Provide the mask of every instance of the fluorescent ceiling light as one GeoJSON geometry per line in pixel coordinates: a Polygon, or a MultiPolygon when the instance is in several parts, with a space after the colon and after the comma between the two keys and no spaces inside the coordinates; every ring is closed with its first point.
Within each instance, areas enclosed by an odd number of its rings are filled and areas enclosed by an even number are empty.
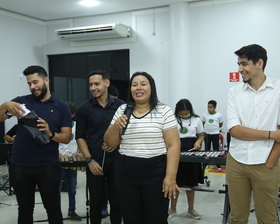
{"type": "Polygon", "coordinates": [[[99,4],[99,2],[94,0],[83,0],[79,2],[81,5],[88,6],[95,6],[99,4]]]}

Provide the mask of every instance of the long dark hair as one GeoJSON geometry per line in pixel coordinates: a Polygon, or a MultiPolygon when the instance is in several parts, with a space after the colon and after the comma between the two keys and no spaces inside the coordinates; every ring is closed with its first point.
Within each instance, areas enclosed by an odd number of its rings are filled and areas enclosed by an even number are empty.
{"type": "Polygon", "coordinates": [[[179,100],[176,104],[175,110],[174,114],[177,120],[177,121],[181,127],[182,128],[183,128],[182,123],[182,121],[178,114],[179,114],[179,111],[188,110],[190,111],[190,116],[199,117],[194,111],[191,103],[188,99],[183,99],[179,100]]]}
{"type": "Polygon", "coordinates": [[[135,102],[132,96],[131,91],[132,82],[134,78],[135,77],[139,75],[145,76],[148,80],[150,84],[151,88],[150,105],[150,110],[154,109],[159,102],[157,95],[156,87],[154,79],[153,80],[152,76],[145,72],[135,72],[130,79],[129,83],[129,87],[128,94],[127,103],[131,102],[131,101],[135,102]]]}

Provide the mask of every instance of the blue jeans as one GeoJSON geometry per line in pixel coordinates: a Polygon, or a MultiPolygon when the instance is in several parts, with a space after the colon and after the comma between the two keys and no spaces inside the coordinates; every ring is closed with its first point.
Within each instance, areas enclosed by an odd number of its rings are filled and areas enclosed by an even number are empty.
{"type": "Polygon", "coordinates": [[[36,185],[38,186],[44,207],[46,209],[48,218],[49,224],[63,224],[62,214],[61,212],[58,194],[59,190],[59,186],[61,177],[61,166],[59,162],[54,163],[42,166],[21,166],[11,163],[10,166],[10,176],[11,184],[15,191],[18,204],[18,224],[33,224],[33,217],[35,198],[35,189],[36,185]]]}
{"type": "Polygon", "coordinates": [[[62,173],[60,185],[60,191],[62,188],[62,180],[64,176],[66,178],[68,193],[69,204],[68,211],[71,212],[76,210],[76,202],[75,197],[76,193],[77,177],[77,171],[72,169],[62,169],[62,173]]]}

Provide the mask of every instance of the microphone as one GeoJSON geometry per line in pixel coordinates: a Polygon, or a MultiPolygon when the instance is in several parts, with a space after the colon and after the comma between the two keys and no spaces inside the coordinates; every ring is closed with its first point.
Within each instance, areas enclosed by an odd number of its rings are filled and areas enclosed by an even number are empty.
{"type": "Polygon", "coordinates": [[[128,122],[129,124],[130,117],[134,108],[135,104],[132,100],[131,102],[128,103],[125,111],[125,115],[127,116],[127,121],[126,126],[121,130],[121,134],[122,136],[125,132],[127,128],[128,122]]]}

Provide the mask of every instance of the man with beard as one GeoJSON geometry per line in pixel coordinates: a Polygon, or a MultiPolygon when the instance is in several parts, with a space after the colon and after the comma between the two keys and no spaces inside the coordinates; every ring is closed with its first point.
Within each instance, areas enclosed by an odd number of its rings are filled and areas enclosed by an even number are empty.
{"type": "Polygon", "coordinates": [[[255,44],[245,46],[235,52],[238,57],[238,70],[242,76],[244,84],[242,83],[230,88],[228,95],[227,118],[228,126],[231,136],[230,151],[227,158],[226,177],[228,185],[231,212],[230,217],[232,224],[243,224],[248,223],[248,219],[250,212],[251,193],[253,192],[255,210],[258,223],[273,224],[277,223],[277,208],[279,171],[277,162],[280,154],[280,80],[266,76],[264,72],[267,60],[267,54],[264,48],[255,44]]]}
{"type": "Polygon", "coordinates": [[[26,78],[31,94],[17,97],[10,101],[3,103],[0,107],[0,120],[1,122],[9,118],[13,115],[18,118],[18,128],[16,137],[13,146],[10,167],[10,180],[15,191],[18,204],[18,224],[33,224],[33,215],[35,196],[35,187],[38,186],[43,204],[47,212],[49,224],[62,224],[63,220],[58,196],[61,173],[61,166],[58,157],[58,147],[59,143],[69,143],[71,136],[71,125],[72,125],[70,109],[66,103],[56,98],[50,91],[48,86],[49,82],[49,78],[44,68],[37,66],[29,66],[23,72],[26,78]],[[37,126],[41,132],[45,132],[49,136],[50,142],[43,145],[38,144],[31,136],[22,124],[20,120],[27,112],[22,107],[23,104],[29,110],[34,112],[38,115],[37,126]]]}
{"type": "Polygon", "coordinates": [[[105,149],[110,150],[110,148],[106,146],[103,140],[103,137],[118,107],[124,103],[123,101],[109,96],[108,92],[108,88],[110,84],[108,72],[102,70],[94,70],[88,75],[90,92],[91,92],[93,97],[81,104],[76,115],[77,120],[76,133],[76,138],[79,148],[83,154],[88,164],[86,169],[87,179],[87,184],[90,195],[90,216],[91,224],[100,224],[102,219],[101,208],[103,200],[104,183],[107,178],[109,195],[110,209],[110,216],[111,224],[121,224],[121,216],[120,207],[116,191],[114,179],[114,163],[119,153],[117,149],[110,153],[106,153],[105,149]]]}

